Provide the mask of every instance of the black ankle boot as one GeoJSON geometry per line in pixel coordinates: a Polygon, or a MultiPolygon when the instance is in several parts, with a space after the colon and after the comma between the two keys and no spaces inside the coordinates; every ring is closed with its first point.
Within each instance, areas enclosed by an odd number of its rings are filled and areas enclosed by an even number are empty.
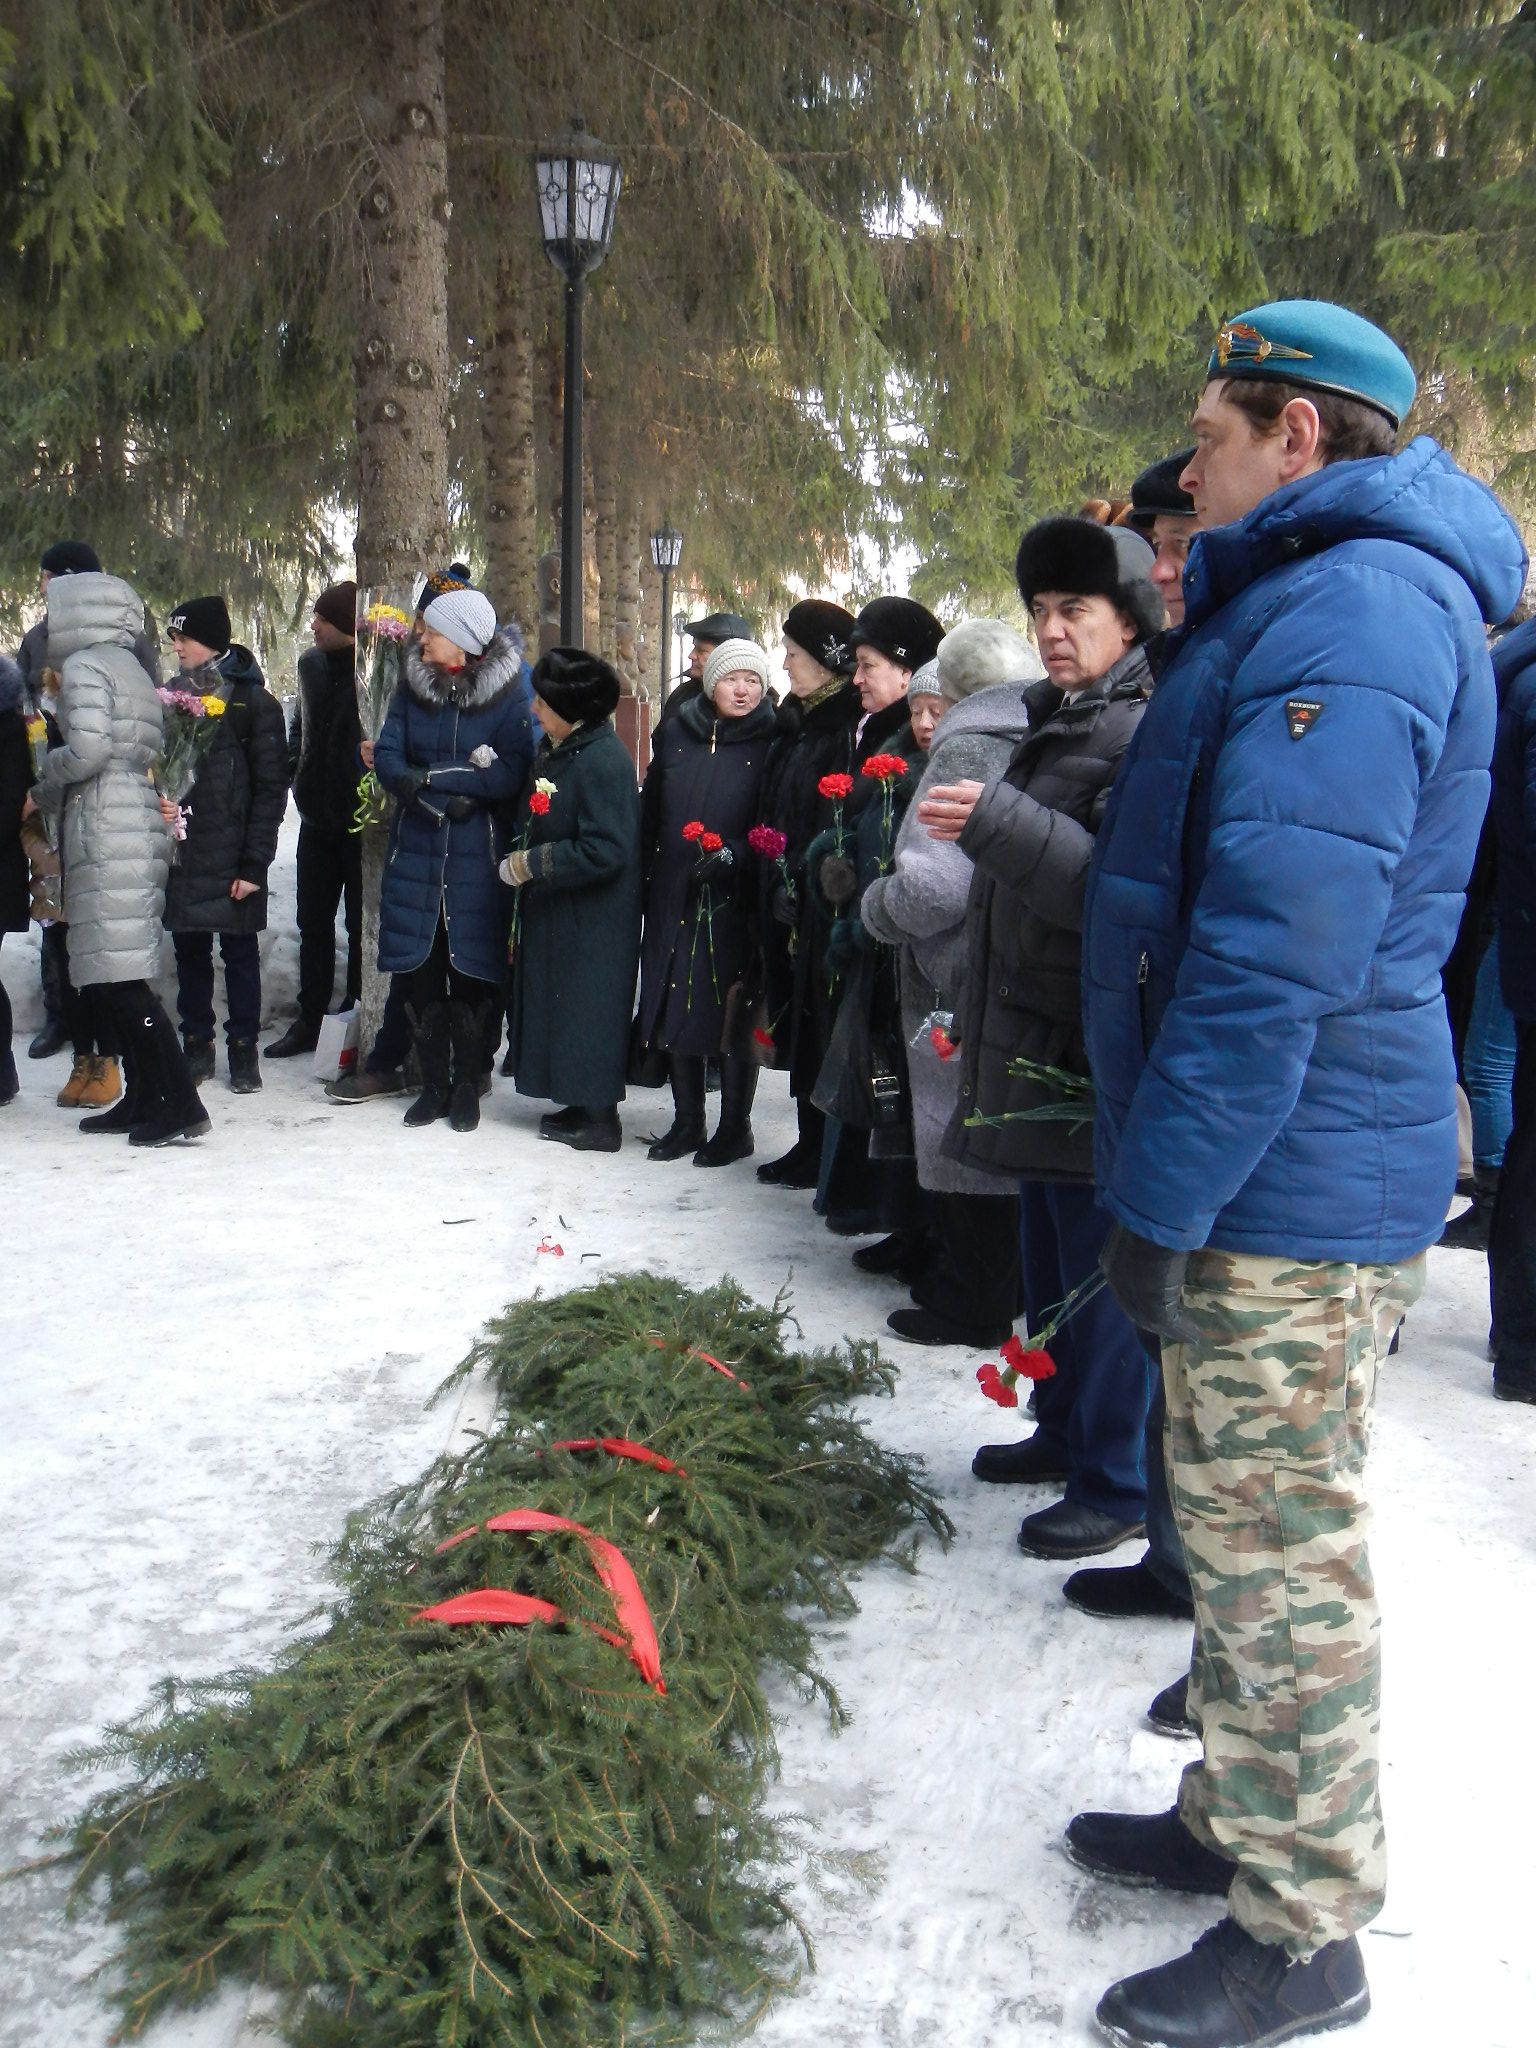
{"type": "Polygon", "coordinates": [[[1370,1998],[1358,1944],[1352,1936],[1332,1943],[1304,1960],[1292,1960],[1283,1947],[1259,1942],[1229,1918],[1201,1936],[1186,1955],[1116,1983],[1100,2001],[1096,2015],[1101,2032],[1122,2048],[1250,2048],[1352,2025],[1369,2013],[1370,1998]]]}
{"type": "Polygon", "coordinates": [[[694,1151],[703,1144],[706,1136],[705,1110],[706,1064],[702,1058],[669,1053],[668,1068],[674,1106],[674,1119],[670,1128],[649,1145],[647,1159],[664,1162],[674,1161],[694,1151]]]}
{"type": "Polygon", "coordinates": [[[243,1094],[260,1092],[262,1085],[257,1042],[252,1040],[230,1040],[227,1049],[227,1058],[229,1085],[232,1092],[243,1094]]]}
{"type": "Polygon", "coordinates": [[[422,1077],[421,1092],[403,1118],[407,1127],[424,1127],[448,1114],[451,1090],[450,1073],[451,1049],[448,1004],[441,1002],[424,1005],[419,1018],[415,1020],[415,1045],[422,1077]]]}
{"type": "Polygon", "coordinates": [[[138,1147],[155,1147],[206,1135],[212,1126],[197,1091],[189,1063],[170,1021],[157,1002],[134,1026],[133,1044],[139,1049],[144,1076],[140,1113],[129,1132],[129,1144],[138,1147]]]}
{"type": "Polygon", "coordinates": [[[564,1144],[576,1151],[617,1152],[622,1146],[622,1128],[617,1106],[594,1110],[582,1109],[579,1122],[547,1127],[541,1122],[540,1137],[564,1144]]]}
{"type": "Polygon", "coordinates": [[[693,1164],[704,1167],[719,1167],[750,1157],[755,1149],[750,1114],[756,1091],[759,1069],[755,1059],[736,1055],[721,1058],[721,1114],[716,1134],[695,1153],[693,1164]]]}

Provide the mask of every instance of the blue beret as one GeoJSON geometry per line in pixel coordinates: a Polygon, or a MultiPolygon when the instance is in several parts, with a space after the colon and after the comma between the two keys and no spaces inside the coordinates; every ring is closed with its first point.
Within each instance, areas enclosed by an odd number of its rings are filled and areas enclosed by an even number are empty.
{"type": "Polygon", "coordinates": [[[1414,402],[1418,382],[1409,360],[1385,332],[1347,308],[1326,301],[1288,300],[1263,305],[1222,324],[1208,363],[1208,377],[1278,379],[1356,399],[1371,405],[1398,427],[1414,402]]]}

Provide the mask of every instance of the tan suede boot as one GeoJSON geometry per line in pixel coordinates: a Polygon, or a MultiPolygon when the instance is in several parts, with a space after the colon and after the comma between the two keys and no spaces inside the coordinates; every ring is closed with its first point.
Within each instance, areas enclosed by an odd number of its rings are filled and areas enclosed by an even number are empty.
{"type": "Polygon", "coordinates": [[[95,1061],[87,1056],[76,1055],[73,1059],[71,1073],[56,1098],[57,1105],[66,1108],[77,1108],[82,1101],[84,1092],[91,1079],[95,1061]]]}
{"type": "Polygon", "coordinates": [[[105,1108],[117,1102],[122,1092],[122,1083],[117,1058],[104,1056],[91,1059],[89,1076],[78,1097],[80,1107],[92,1109],[105,1108]]]}

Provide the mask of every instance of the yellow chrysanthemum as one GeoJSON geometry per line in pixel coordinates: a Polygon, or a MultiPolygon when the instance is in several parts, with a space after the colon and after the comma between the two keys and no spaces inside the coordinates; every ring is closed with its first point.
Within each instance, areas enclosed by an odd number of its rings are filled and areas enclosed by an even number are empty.
{"type": "Polygon", "coordinates": [[[227,710],[227,701],[216,696],[209,696],[204,698],[204,705],[205,715],[212,717],[219,717],[227,710]]]}

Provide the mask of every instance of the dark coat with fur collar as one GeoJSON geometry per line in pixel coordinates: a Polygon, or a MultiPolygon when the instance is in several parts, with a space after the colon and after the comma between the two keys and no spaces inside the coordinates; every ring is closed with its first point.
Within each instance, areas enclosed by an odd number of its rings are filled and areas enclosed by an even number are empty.
{"type": "Polygon", "coordinates": [[[518,633],[503,627],[483,654],[453,674],[426,664],[413,641],[407,649],[406,682],[397,690],[377,744],[374,765],[379,782],[397,799],[381,893],[379,969],[396,974],[418,967],[429,954],[440,917],[445,921],[453,966],[476,979],[499,984],[505,971],[506,904],[497,873],[492,812],[514,799],[526,780],[533,752],[532,697],[518,633]],[[488,768],[471,767],[469,755],[484,745],[497,756],[488,768]],[[463,818],[450,817],[448,807],[454,799],[468,799],[474,808],[463,818]]]}

